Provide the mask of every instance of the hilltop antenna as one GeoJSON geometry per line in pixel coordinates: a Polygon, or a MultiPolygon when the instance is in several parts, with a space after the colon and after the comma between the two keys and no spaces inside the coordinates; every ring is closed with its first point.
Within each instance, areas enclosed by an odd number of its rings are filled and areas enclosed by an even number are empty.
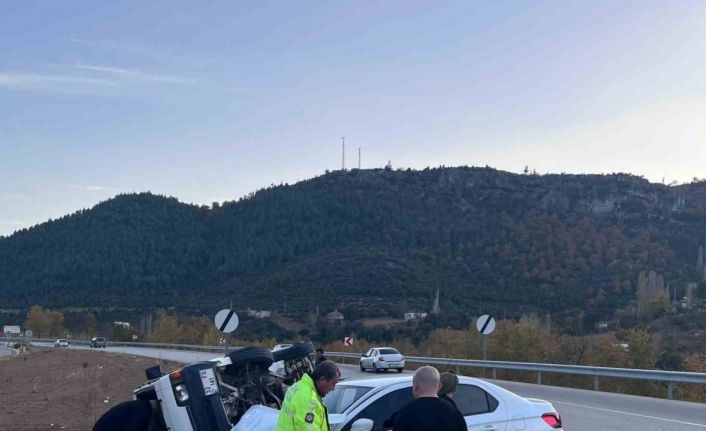
{"type": "Polygon", "coordinates": [[[358,151],[358,170],[362,169],[361,168],[361,149],[359,146],[358,151]]]}
{"type": "Polygon", "coordinates": [[[342,170],[346,171],[345,170],[345,137],[342,137],[342,170]]]}

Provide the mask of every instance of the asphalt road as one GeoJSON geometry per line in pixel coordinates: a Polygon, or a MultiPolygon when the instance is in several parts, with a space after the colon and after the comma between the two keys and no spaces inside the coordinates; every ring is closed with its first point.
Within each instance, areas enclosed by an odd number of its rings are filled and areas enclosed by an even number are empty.
{"type": "MultiPolygon", "coordinates": [[[[488,380],[524,397],[545,399],[551,402],[562,416],[565,430],[576,431],[629,431],[706,431],[706,404],[652,398],[532,384],[488,380]]],[[[185,363],[207,360],[219,355],[206,352],[189,352],[170,350],[127,347],[109,347],[101,350],[185,363]]],[[[386,374],[362,373],[357,366],[341,364],[342,377],[348,380],[378,378],[385,377],[386,374]]],[[[395,376],[399,374],[395,372],[386,375],[395,376]]],[[[71,348],[87,348],[79,345],[71,348]]],[[[412,374],[408,370],[404,374],[412,374]]]]}

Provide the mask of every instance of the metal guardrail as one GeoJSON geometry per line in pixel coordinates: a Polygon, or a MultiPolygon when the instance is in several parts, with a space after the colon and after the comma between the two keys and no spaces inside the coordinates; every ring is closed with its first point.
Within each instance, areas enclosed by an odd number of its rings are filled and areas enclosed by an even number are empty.
{"type": "MultiPolygon", "coordinates": [[[[460,367],[492,369],[492,378],[496,380],[496,369],[522,371],[537,372],[537,384],[542,384],[542,373],[558,373],[589,376],[593,376],[593,390],[600,390],[599,378],[604,377],[663,382],[667,383],[668,400],[674,397],[674,383],[682,383],[706,385],[706,373],[653,370],[606,367],[571,365],[478,360],[405,356],[405,360],[409,362],[434,365],[455,366],[457,374],[460,374],[460,367]]],[[[107,341],[106,346],[118,346],[171,349],[186,349],[215,352],[223,352],[224,346],[189,345],[172,343],[120,342],[107,341]]],[[[326,355],[335,358],[346,358],[359,359],[362,355],[353,353],[341,352],[325,352],[326,355]]],[[[82,340],[69,340],[70,343],[80,345],[90,345],[90,341],[82,340]]],[[[31,341],[54,343],[55,339],[34,339],[31,341]]],[[[1,337],[0,340],[10,340],[1,337]]]]}
{"type": "MultiPolygon", "coordinates": [[[[188,344],[165,343],[131,342],[106,341],[106,346],[110,346],[114,347],[118,346],[165,349],[183,350],[185,349],[202,351],[223,352],[225,346],[186,345],[188,344]]],[[[87,340],[83,340],[67,339],[70,344],[85,346],[90,346],[91,341],[87,340]]],[[[56,339],[36,338],[32,338],[32,342],[55,344],[56,339]]],[[[0,337],[0,342],[13,340],[12,341],[24,342],[24,339],[13,339],[0,337]]],[[[233,347],[228,350],[237,350],[237,347],[233,347]]]]}
{"type": "MultiPolygon", "coordinates": [[[[668,399],[673,399],[675,383],[701,384],[706,386],[706,373],[635,369],[589,366],[516,362],[439,358],[405,356],[405,360],[409,362],[434,365],[455,366],[457,374],[460,374],[459,367],[465,367],[491,369],[493,373],[493,379],[496,379],[496,369],[523,371],[537,372],[537,384],[542,384],[542,373],[558,373],[589,376],[593,377],[594,390],[600,390],[599,378],[606,377],[663,382],[667,383],[668,399]]],[[[361,355],[347,352],[326,352],[326,355],[331,357],[360,359],[361,355]]]]}

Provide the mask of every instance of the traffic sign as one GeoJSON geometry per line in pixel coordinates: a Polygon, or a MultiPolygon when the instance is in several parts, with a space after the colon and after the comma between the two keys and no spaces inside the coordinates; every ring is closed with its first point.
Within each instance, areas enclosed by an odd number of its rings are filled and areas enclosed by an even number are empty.
{"type": "Polygon", "coordinates": [[[484,315],[479,317],[476,323],[477,330],[483,335],[489,335],[495,330],[496,324],[495,320],[492,316],[488,315],[484,315]]]}
{"type": "Polygon", "coordinates": [[[347,346],[352,346],[353,344],[353,338],[351,337],[344,337],[344,345],[347,346]]]}
{"type": "Polygon", "coordinates": [[[218,330],[223,333],[230,333],[234,331],[238,326],[239,321],[237,315],[234,310],[228,309],[222,309],[216,314],[215,319],[215,324],[218,330]]]}

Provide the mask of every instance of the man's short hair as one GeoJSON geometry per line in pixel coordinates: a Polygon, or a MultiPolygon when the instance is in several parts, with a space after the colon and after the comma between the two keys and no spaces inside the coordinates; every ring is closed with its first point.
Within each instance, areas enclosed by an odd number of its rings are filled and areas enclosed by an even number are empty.
{"type": "Polygon", "coordinates": [[[320,378],[324,378],[326,380],[331,380],[339,375],[340,378],[340,371],[337,366],[333,361],[327,360],[317,365],[312,372],[311,376],[314,381],[318,381],[320,378]]]}
{"type": "Polygon", "coordinates": [[[440,375],[437,369],[431,366],[421,366],[415,373],[413,379],[413,383],[419,387],[424,390],[431,390],[436,391],[439,385],[440,381],[440,375]]]}
{"type": "Polygon", "coordinates": [[[322,354],[324,353],[324,349],[322,348],[317,348],[316,351],[318,353],[322,353],[322,354]]]}

